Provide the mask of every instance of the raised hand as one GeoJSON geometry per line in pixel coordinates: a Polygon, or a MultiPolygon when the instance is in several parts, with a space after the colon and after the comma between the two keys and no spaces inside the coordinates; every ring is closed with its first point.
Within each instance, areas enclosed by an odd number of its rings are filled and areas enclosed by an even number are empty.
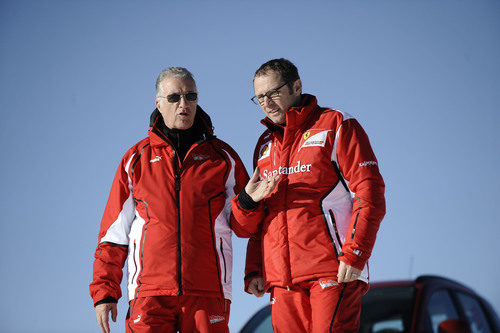
{"type": "Polygon", "coordinates": [[[260,171],[258,167],[257,167],[245,188],[246,193],[256,202],[258,202],[267,197],[274,189],[280,178],[280,174],[262,179],[259,178],[260,171]]]}

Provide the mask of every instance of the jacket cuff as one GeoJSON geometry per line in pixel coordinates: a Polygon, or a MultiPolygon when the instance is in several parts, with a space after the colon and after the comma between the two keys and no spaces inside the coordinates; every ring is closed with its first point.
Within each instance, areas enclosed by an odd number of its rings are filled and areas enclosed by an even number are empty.
{"type": "Polygon", "coordinates": [[[339,253],[339,257],[338,259],[348,265],[360,270],[363,270],[366,264],[367,260],[366,258],[363,258],[357,255],[352,253],[347,253],[341,252],[339,253]]]}
{"type": "Polygon", "coordinates": [[[256,271],[252,271],[254,272],[251,272],[245,275],[244,279],[245,281],[253,277],[256,277],[261,275],[260,272],[256,271]]]}
{"type": "Polygon", "coordinates": [[[110,297],[107,297],[95,303],[94,306],[95,308],[98,305],[106,303],[117,303],[117,301],[114,297],[108,296],[110,297]]]}
{"type": "Polygon", "coordinates": [[[240,193],[239,192],[238,198],[238,202],[241,208],[248,211],[255,210],[258,206],[259,203],[254,201],[250,196],[245,190],[245,188],[244,187],[240,193]]]}

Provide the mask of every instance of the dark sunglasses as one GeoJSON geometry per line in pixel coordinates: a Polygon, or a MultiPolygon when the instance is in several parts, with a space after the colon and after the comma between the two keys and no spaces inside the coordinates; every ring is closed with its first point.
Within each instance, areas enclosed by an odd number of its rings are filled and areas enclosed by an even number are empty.
{"type": "Polygon", "coordinates": [[[180,94],[176,93],[170,94],[166,96],[160,96],[158,97],[165,98],[166,98],[169,103],[175,103],[180,101],[181,96],[185,96],[183,97],[188,101],[196,101],[197,99],[198,94],[195,92],[189,92],[185,94],[180,94]]]}

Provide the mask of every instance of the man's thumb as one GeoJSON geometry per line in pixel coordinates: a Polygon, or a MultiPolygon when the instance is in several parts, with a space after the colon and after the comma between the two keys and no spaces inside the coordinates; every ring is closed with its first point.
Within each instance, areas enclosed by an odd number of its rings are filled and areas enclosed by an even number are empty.
{"type": "Polygon", "coordinates": [[[254,172],[250,180],[250,181],[255,183],[256,182],[258,181],[260,177],[259,174],[260,176],[260,170],[258,166],[254,171],[254,172]]]}

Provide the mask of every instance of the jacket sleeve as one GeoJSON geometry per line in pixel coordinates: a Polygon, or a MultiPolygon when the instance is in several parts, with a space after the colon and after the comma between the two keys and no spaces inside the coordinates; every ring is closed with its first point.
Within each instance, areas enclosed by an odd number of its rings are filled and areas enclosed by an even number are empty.
{"type": "Polygon", "coordinates": [[[261,234],[262,232],[258,232],[257,234],[249,239],[247,246],[246,260],[244,282],[245,290],[248,294],[248,285],[254,278],[259,277],[263,277],[262,260],[261,234]]]}
{"type": "MultiPolygon", "coordinates": [[[[239,219],[250,219],[259,224],[257,233],[249,239],[247,246],[244,282],[244,290],[248,293],[248,289],[249,283],[256,277],[264,278],[263,265],[262,240],[262,225],[260,222],[264,219],[266,212],[264,205],[264,200],[260,201],[256,209],[250,210],[246,210],[241,207],[236,197],[232,204],[236,207],[235,211],[237,212],[239,219]]],[[[254,150],[253,163],[254,170],[258,164],[260,141],[264,135],[264,133],[259,140],[254,150]]]]}
{"type": "Polygon", "coordinates": [[[240,194],[239,194],[232,199],[231,204],[233,216],[233,229],[238,237],[249,237],[255,234],[258,230],[259,225],[262,220],[264,216],[264,210],[262,202],[256,208],[252,210],[248,210],[240,206],[239,198],[240,194]],[[239,235],[234,226],[237,226],[238,230],[240,233],[239,235]],[[240,232],[245,229],[245,234],[240,232]]]}
{"type": "Polygon", "coordinates": [[[336,147],[336,157],[340,172],[348,184],[349,189],[353,198],[353,210],[341,255],[339,259],[349,265],[362,270],[371,254],[375,241],[377,232],[382,219],[385,214],[385,200],[384,195],[385,185],[379,170],[377,160],[370,145],[368,137],[359,123],[355,119],[351,118],[343,121],[337,132],[336,147]]]}
{"type": "Polygon", "coordinates": [[[134,156],[134,154],[127,153],[122,160],[116,173],[108,200],[101,223],[98,239],[98,245],[94,255],[95,259],[93,266],[93,280],[90,286],[90,294],[95,304],[105,299],[113,299],[118,300],[121,296],[120,284],[122,279],[123,271],[123,267],[128,253],[129,235],[130,229],[135,216],[135,204],[133,199],[132,184],[128,171],[134,156]]]}
{"type": "Polygon", "coordinates": [[[241,160],[235,151],[228,146],[226,148],[232,161],[232,169],[226,185],[226,197],[228,200],[227,210],[228,209],[231,228],[238,237],[249,238],[257,232],[261,217],[258,213],[263,209],[249,210],[243,209],[238,203],[238,198],[239,194],[246,185],[249,179],[248,174],[241,160]]]}

